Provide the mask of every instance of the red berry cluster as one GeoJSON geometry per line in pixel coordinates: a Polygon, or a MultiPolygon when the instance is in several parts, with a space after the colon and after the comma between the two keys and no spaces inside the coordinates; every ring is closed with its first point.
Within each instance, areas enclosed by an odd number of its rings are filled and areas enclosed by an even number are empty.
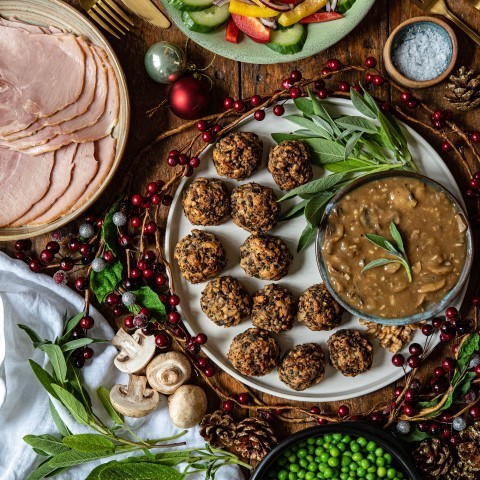
{"type": "Polygon", "coordinates": [[[440,130],[444,128],[446,124],[446,121],[450,121],[453,117],[453,112],[450,110],[435,110],[430,116],[430,120],[432,125],[435,129],[440,130]]]}
{"type": "Polygon", "coordinates": [[[401,100],[408,108],[413,109],[417,107],[418,105],[418,101],[410,92],[406,91],[405,91],[401,93],[401,100]]]}
{"type": "Polygon", "coordinates": [[[465,196],[473,198],[476,197],[480,197],[480,171],[476,171],[473,175],[469,182],[469,186],[470,188],[465,192],[465,196]]]}
{"type": "MultiPolygon", "coordinates": [[[[188,153],[183,153],[177,150],[171,150],[168,155],[167,159],[167,163],[169,167],[183,166],[187,166],[186,175],[188,177],[192,175],[194,169],[200,165],[200,160],[197,156],[190,157],[188,153]]],[[[202,120],[197,122],[197,129],[202,132],[202,138],[206,143],[210,143],[214,140],[215,134],[220,131],[220,127],[218,124],[213,128],[209,128],[205,121],[202,120]]],[[[155,182],[153,182],[149,184],[153,191],[155,182]]]]}
{"type": "MultiPolygon", "coordinates": [[[[224,108],[228,110],[233,108],[236,112],[241,113],[247,111],[250,107],[255,108],[260,106],[264,100],[260,95],[256,94],[246,100],[241,99],[235,100],[231,97],[226,97],[223,102],[224,108]]],[[[262,121],[265,117],[265,112],[262,108],[254,112],[254,118],[258,121],[262,121]]]]}

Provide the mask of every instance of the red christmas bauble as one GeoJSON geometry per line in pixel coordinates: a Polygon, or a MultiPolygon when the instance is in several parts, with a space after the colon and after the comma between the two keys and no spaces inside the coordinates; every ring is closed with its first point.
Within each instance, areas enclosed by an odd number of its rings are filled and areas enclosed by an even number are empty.
{"type": "Polygon", "coordinates": [[[183,119],[190,120],[198,118],[205,114],[209,106],[210,102],[209,88],[203,80],[192,77],[183,77],[172,84],[168,96],[168,103],[173,113],[177,116],[183,119]]]}

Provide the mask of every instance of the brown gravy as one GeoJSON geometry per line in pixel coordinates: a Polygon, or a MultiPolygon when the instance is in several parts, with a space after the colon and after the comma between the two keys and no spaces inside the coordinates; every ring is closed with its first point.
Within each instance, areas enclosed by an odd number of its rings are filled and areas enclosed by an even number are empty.
{"type": "Polygon", "coordinates": [[[441,300],[457,283],[466,259],[465,231],[467,227],[447,196],[419,179],[397,176],[372,181],[357,188],[341,199],[329,216],[322,249],[325,264],[332,287],[343,300],[357,310],[384,318],[400,318],[424,311],[431,305],[441,300]],[[408,260],[411,266],[413,282],[409,282],[405,269],[397,263],[381,266],[362,272],[363,267],[373,260],[381,258],[390,258],[386,251],[367,240],[365,235],[369,233],[383,236],[394,243],[388,227],[393,220],[403,239],[408,260]]]}

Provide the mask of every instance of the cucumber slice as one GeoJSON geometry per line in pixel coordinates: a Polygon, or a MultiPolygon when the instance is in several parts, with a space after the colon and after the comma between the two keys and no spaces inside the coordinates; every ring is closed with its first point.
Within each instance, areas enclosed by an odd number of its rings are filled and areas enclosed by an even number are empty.
{"type": "Polygon", "coordinates": [[[176,8],[180,10],[187,11],[201,11],[210,8],[213,4],[213,0],[171,0],[172,5],[176,8]]]}
{"type": "Polygon", "coordinates": [[[293,54],[301,51],[305,43],[307,36],[306,28],[301,23],[297,23],[290,27],[285,29],[271,30],[271,35],[270,42],[265,45],[275,51],[282,54],[293,54]]]}
{"type": "Polygon", "coordinates": [[[213,31],[225,24],[230,16],[229,9],[229,5],[228,3],[220,7],[214,6],[201,11],[195,11],[191,12],[187,11],[182,11],[182,19],[187,28],[198,33],[208,33],[213,31]]]}
{"type": "Polygon", "coordinates": [[[356,0],[338,0],[336,11],[341,14],[345,14],[354,4],[356,0]]]}

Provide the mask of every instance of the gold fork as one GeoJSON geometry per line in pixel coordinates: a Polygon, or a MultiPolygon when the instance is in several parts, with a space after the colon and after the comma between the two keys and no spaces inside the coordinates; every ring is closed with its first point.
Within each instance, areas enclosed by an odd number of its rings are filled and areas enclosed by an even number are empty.
{"type": "Polygon", "coordinates": [[[480,46],[480,36],[474,31],[460,20],[457,16],[452,13],[447,7],[445,0],[412,0],[416,5],[427,13],[431,13],[438,14],[442,15],[451,21],[461,29],[475,42],[480,46]]]}
{"type": "Polygon", "coordinates": [[[127,14],[123,12],[121,8],[112,0],[80,0],[80,5],[92,19],[107,31],[117,38],[121,37],[117,34],[125,35],[126,31],[129,31],[129,27],[134,25],[132,21],[127,14]]]}
{"type": "Polygon", "coordinates": [[[468,3],[472,5],[474,7],[478,9],[480,9],[480,0],[468,0],[468,3]]]}

